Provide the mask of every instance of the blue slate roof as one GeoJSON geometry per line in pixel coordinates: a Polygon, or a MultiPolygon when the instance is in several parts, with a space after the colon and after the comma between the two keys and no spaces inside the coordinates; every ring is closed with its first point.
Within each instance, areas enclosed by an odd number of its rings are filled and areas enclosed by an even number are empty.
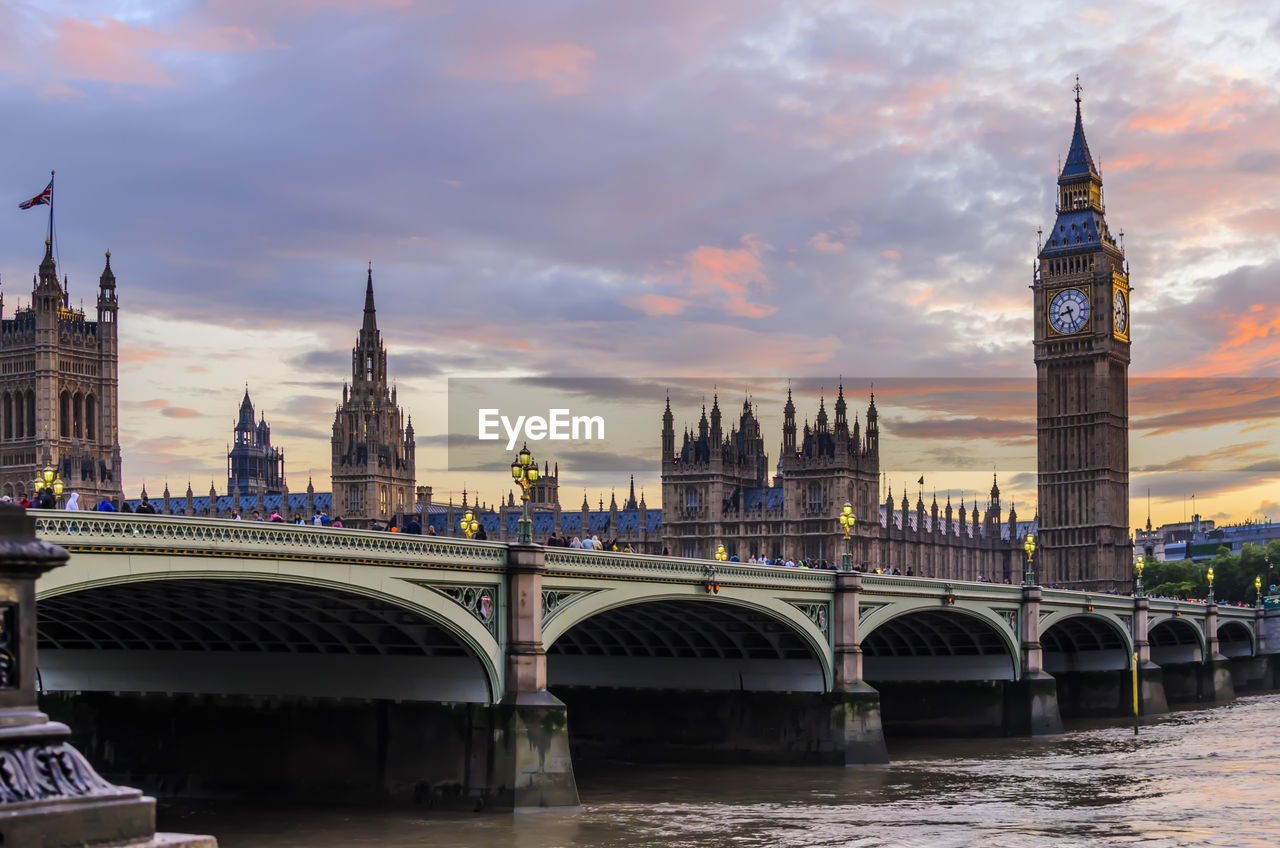
{"type": "Polygon", "coordinates": [[[1040,254],[1042,258],[1073,251],[1085,247],[1093,249],[1100,243],[1113,244],[1104,216],[1099,211],[1089,208],[1064,211],[1058,214],[1054,227],[1048,233],[1040,254]]]}
{"type": "Polygon", "coordinates": [[[742,502],[744,510],[759,510],[763,504],[765,512],[781,511],[783,505],[784,497],[783,489],[779,487],[759,487],[744,490],[742,502]]]}
{"type": "MultiPolygon", "coordinates": [[[[290,517],[294,512],[307,514],[307,493],[290,493],[287,511],[290,517]]],[[[328,492],[316,492],[315,497],[315,509],[332,513],[332,495],[328,492]]],[[[186,514],[186,496],[170,497],[170,509],[174,515],[186,514]]],[[[203,514],[208,508],[210,498],[206,495],[192,497],[192,506],[195,514],[203,514]]],[[[267,495],[263,497],[264,508],[268,512],[280,510],[282,495],[267,495]]],[[[216,497],[218,513],[230,512],[232,500],[230,494],[216,497]]],[[[257,508],[256,497],[240,496],[240,511],[250,511],[257,508]]],[[[158,510],[163,509],[163,497],[149,498],[151,504],[158,510]]],[[[131,510],[136,510],[142,499],[125,499],[131,510]]]]}
{"type": "Polygon", "coordinates": [[[1083,128],[1080,106],[1077,98],[1076,118],[1074,130],[1068,154],[1061,175],[1061,179],[1066,179],[1089,176],[1098,176],[1098,172],[1089,151],[1083,128]]]}

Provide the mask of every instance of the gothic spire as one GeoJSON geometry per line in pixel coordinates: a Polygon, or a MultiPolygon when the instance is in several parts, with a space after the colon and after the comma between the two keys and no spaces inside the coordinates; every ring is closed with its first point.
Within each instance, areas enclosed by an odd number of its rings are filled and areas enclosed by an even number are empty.
{"type": "Polygon", "coordinates": [[[363,323],[362,330],[368,333],[377,333],[372,277],[371,262],[369,263],[365,298],[363,323]]]}
{"type": "Polygon", "coordinates": [[[1089,151],[1083,127],[1081,107],[1081,85],[1080,87],[1078,74],[1074,88],[1076,109],[1074,130],[1068,154],[1059,181],[1084,177],[1092,177],[1101,178],[1089,151]]]}

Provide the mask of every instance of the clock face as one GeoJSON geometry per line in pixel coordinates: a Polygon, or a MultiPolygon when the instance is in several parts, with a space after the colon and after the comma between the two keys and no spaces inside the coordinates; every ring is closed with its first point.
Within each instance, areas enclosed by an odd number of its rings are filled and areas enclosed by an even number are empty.
{"type": "Polygon", "coordinates": [[[1060,334],[1074,334],[1084,329],[1088,320],[1090,311],[1088,299],[1080,289],[1069,288],[1058,292],[1051,302],[1048,315],[1051,326],[1060,334]]]}
{"type": "Polygon", "coordinates": [[[1113,311],[1115,332],[1120,335],[1125,335],[1127,331],[1127,305],[1125,301],[1124,293],[1120,290],[1116,290],[1113,299],[1113,311]]]}

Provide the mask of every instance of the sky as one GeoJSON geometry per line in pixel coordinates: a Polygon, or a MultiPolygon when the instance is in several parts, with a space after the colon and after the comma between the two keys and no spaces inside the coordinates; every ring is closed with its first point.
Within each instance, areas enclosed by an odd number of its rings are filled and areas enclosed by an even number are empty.
{"type": "MultiPolygon", "coordinates": [[[[111,249],[121,305],[120,417],[126,492],[225,488],[225,452],[245,384],[285,453],[290,489],[328,489],[329,435],[359,324],[369,262],[392,376],[418,433],[418,477],[441,501],[468,488],[490,502],[508,492],[504,477],[448,470],[448,380],[483,377],[628,378],[652,400],[652,464],[634,471],[652,506],[658,501],[658,430],[664,391],[677,382],[676,427],[696,424],[701,398],[723,387],[731,411],[749,394],[760,408],[773,463],[787,378],[803,388],[799,414],[810,417],[840,379],[859,412],[877,380],[886,484],[973,498],[999,471],[1006,500],[1034,508],[1034,425],[1022,390],[1007,404],[965,382],[1032,380],[1030,283],[1039,227],[1052,225],[1056,171],[1069,145],[1078,73],[1088,142],[1103,173],[1110,229],[1124,232],[1132,283],[1132,520],[1172,521],[1194,509],[1220,521],[1279,515],[1280,211],[1280,16],[1259,3],[674,2],[423,2],[368,0],[7,2],[0,4],[0,112],[7,117],[0,193],[13,201],[0,226],[0,281],[8,311],[31,295],[26,279],[42,256],[45,215],[15,209],[56,171],[57,248],[73,301],[92,305],[104,250],[111,249]],[[892,379],[917,380],[895,396],[892,379]]],[[[566,507],[628,484],[620,465],[580,471],[561,465],[566,507]]]]}

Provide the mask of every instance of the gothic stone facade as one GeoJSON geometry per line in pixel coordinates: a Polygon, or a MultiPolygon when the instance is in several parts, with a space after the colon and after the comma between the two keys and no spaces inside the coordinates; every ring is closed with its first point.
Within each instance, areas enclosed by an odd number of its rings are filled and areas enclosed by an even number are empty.
{"type": "Polygon", "coordinates": [[[240,407],[238,419],[233,428],[234,443],[228,453],[228,492],[244,496],[275,495],[284,493],[284,452],[271,444],[270,428],[264,416],[255,424],[255,409],[246,386],[245,394],[240,407]]]}
{"type": "Polygon", "coordinates": [[[332,437],[332,480],[334,509],[348,527],[367,528],[374,519],[384,524],[395,516],[401,516],[414,509],[415,449],[413,429],[397,404],[395,388],[388,386],[385,348],[376,324],[371,268],[368,274],[363,321],[352,356],[352,383],[344,384],[342,402],[336,412],[332,437]]]}
{"type": "Polygon", "coordinates": [[[882,508],[877,499],[880,469],[878,413],[873,394],[867,409],[865,434],[857,417],[850,427],[843,387],[839,388],[831,420],[821,399],[814,425],[797,432],[795,405],[790,390],[785,404],[781,458],[771,482],[758,417],[747,400],[736,424],[725,435],[717,396],[709,416],[704,408],[696,433],[686,430],[678,451],[669,399],[663,415],[663,505],[662,530],[664,545],[675,555],[710,558],[718,543],[743,560],[753,556],[837,563],[843,553],[844,539],[836,519],[845,502],[852,504],[857,521],[850,544],[854,564],[868,570],[882,569],[943,578],[1018,582],[1021,576],[1021,526],[1012,510],[1008,523],[1002,523],[998,488],[993,484],[991,503],[981,520],[977,506],[968,514],[962,503],[957,518],[949,501],[941,516],[936,501],[927,514],[921,498],[913,512],[905,496],[896,514],[891,493],[882,508]]]}
{"type": "Polygon", "coordinates": [[[46,241],[46,252],[37,272],[30,304],[5,317],[0,298],[0,491],[15,498],[31,492],[32,482],[43,467],[53,465],[68,492],[78,492],[85,507],[106,497],[118,502],[121,496],[121,454],[118,435],[118,359],[116,282],[108,254],[99,282],[96,320],[89,320],[83,310],[71,308],[65,280],[59,283],[51,242],[46,241]]]}

